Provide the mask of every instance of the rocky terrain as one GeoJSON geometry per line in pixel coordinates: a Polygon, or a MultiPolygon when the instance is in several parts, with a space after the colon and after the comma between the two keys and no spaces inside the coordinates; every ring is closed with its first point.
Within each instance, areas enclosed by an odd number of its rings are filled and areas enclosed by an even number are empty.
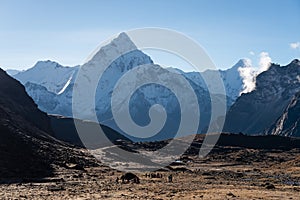
{"type": "MultiPolygon", "coordinates": [[[[290,139],[277,136],[258,137],[226,134],[222,135],[217,145],[211,153],[206,158],[200,158],[196,156],[198,145],[202,143],[204,136],[197,136],[190,150],[178,161],[165,168],[155,172],[150,172],[136,173],[140,180],[139,184],[131,182],[123,184],[121,180],[117,181],[124,173],[101,165],[94,167],[87,166],[81,169],[60,167],[55,167],[52,177],[47,177],[37,180],[25,180],[14,183],[2,183],[1,186],[0,196],[4,199],[299,199],[300,185],[300,141],[295,139],[290,139]],[[169,175],[172,175],[172,182],[169,182],[169,175]],[[271,144],[275,145],[276,148],[272,148],[271,144]],[[262,138],[263,142],[258,143],[262,138]],[[159,176],[155,175],[159,172],[159,176]]],[[[140,144],[135,148],[152,148],[162,144],[148,143],[140,144]]]]}

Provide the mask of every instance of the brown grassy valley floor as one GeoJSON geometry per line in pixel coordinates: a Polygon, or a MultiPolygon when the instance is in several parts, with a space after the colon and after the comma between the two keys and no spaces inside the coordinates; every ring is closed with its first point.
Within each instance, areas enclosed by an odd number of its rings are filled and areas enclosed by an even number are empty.
{"type": "Polygon", "coordinates": [[[264,149],[230,146],[223,146],[220,144],[206,157],[201,159],[192,154],[185,156],[185,161],[190,161],[175,165],[175,163],[169,167],[169,171],[160,171],[164,178],[152,178],[146,177],[144,173],[137,174],[140,178],[140,184],[131,183],[125,184],[115,182],[116,178],[121,176],[124,173],[100,165],[97,167],[87,167],[83,169],[70,169],[54,166],[54,177],[32,180],[26,180],[8,183],[4,181],[0,186],[0,199],[115,199],[227,199],[300,199],[300,148],[283,149],[264,149]],[[171,184],[166,180],[169,174],[173,174],[173,181],[171,184]]]}

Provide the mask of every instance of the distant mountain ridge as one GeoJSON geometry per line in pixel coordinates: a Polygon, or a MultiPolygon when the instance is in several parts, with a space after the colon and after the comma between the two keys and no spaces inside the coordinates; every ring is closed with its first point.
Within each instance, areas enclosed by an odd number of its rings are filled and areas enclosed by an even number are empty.
{"type": "Polygon", "coordinates": [[[216,77],[215,73],[216,75],[218,72],[220,76],[223,81],[226,93],[226,95],[230,98],[232,102],[229,104],[232,104],[240,95],[243,89],[243,85],[242,78],[238,69],[240,68],[251,67],[250,62],[246,59],[240,59],[235,65],[228,69],[224,70],[207,70],[201,73],[202,77],[198,72],[192,72],[182,73],[183,75],[194,82],[203,88],[207,87],[205,85],[204,78],[203,80],[202,76],[207,77],[216,77]]]}
{"type": "MultiPolygon", "coordinates": [[[[20,81],[24,84],[28,93],[35,101],[38,105],[40,109],[50,114],[57,114],[69,117],[72,117],[72,94],[75,80],[79,67],[64,67],[55,62],[47,61],[40,61],[32,68],[23,72],[18,73],[13,77],[20,81]]],[[[99,121],[119,131],[120,131],[112,118],[110,103],[111,94],[115,84],[124,74],[137,66],[147,64],[154,64],[150,57],[139,50],[136,47],[126,34],[121,34],[116,38],[97,52],[90,62],[96,63],[105,58],[107,52],[116,51],[120,49],[129,47],[134,50],[120,57],[111,64],[100,81],[96,96],[96,110],[99,121]]],[[[138,90],[133,97],[131,103],[132,116],[138,124],[148,124],[148,119],[147,115],[149,106],[155,103],[160,103],[164,106],[168,107],[168,112],[172,120],[172,124],[176,124],[175,121],[179,122],[180,118],[176,97],[172,96],[170,92],[163,87],[146,86],[138,90]]],[[[238,67],[243,67],[248,66],[247,60],[241,59],[233,68],[222,71],[208,71],[202,72],[207,76],[214,76],[219,73],[225,84],[225,89],[229,97],[227,97],[228,102],[226,106],[229,107],[234,101],[242,90],[242,80],[238,71],[238,67]]],[[[200,125],[199,132],[205,131],[209,122],[210,116],[210,98],[206,88],[207,87],[203,79],[199,73],[193,72],[186,73],[182,72],[183,76],[188,80],[196,92],[200,103],[204,109],[200,125]]],[[[170,125],[164,132],[174,132],[176,128],[170,125]]],[[[161,68],[161,74],[167,69],[161,68]]],[[[81,111],[86,113],[86,108],[81,111]]]]}
{"type": "MultiPolygon", "coordinates": [[[[164,69],[157,65],[157,71],[163,74],[167,71],[176,74],[182,74],[189,82],[196,93],[199,105],[202,107],[198,133],[202,133],[206,131],[210,118],[210,112],[211,100],[207,90],[207,86],[202,76],[209,77],[214,77],[219,74],[224,83],[226,94],[228,112],[224,130],[230,132],[243,132],[249,134],[261,134],[271,127],[285,110],[293,95],[297,92],[299,71],[294,67],[300,63],[296,59],[292,63],[285,67],[274,64],[265,72],[259,75],[256,79],[256,89],[252,92],[240,95],[243,90],[243,79],[240,74],[239,68],[252,67],[248,59],[241,59],[232,67],[226,70],[206,70],[200,74],[196,72],[184,72],[175,68],[170,68],[164,69]]],[[[75,80],[80,66],[72,67],[64,67],[57,63],[50,61],[40,61],[35,66],[28,70],[12,76],[24,84],[27,92],[34,100],[38,105],[40,109],[50,114],[56,114],[68,117],[72,117],[72,96],[75,80]]],[[[96,66],[100,64],[104,58],[105,61],[108,52],[117,52],[121,49],[132,49],[132,51],[116,59],[106,70],[98,85],[95,99],[96,103],[96,110],[98,121],[120,132],[122,132],[114,121],[111,110],[111,94],[116,83],[123,75],[139,65],[150,64],[154,64],[150,57],[137,49],[135,45],[125,33],[123,33],[99,50],[89,62],[96,66]]],[[[170,91],[163,87],[159,86],[144,86],[136,91],[132,97],[130,105],[131,116],[136,123],[143,126],[149,123],[148,111],[151,105],[158,103],[162,105],[166,108],[170,120],[162,132],[172,134],[153,138],[153,140],[159,140],[166,139],[174,133],[180,120],[179,107],[176,98],[170,91]]],[[[90,111],[83,107],[81,111],[89,120],[90,111]]],[[[161,74],[151,78],[157,78],[161,79],[161,74]]],[[[171,81],[172,76],[169,77],[171,81]]]]}
{"type": "MultiPolygon", "coordinates": [[[[60,70],[53,66],[60,66],[57,68],[65,68],[57,63],[50,61],[39,61],[35,66],[30,69],[20,73],[12,76],[21,82],[25,87],[27,92],[34,100],[38,105],[40,109],[50,114],[59,114],[65,116],[71,116],[71,111],[67,108],[66,101],[62,100],[62,96],[71,96],[71,94],[64,90],[72,88],[75,79],[78,71],[79,67],[67,67],[67,73],[63,73],[58,76],[61,79],[57,81],[53,80],[49,81],[47,79],[51,74],[60,74],[60,70]],[[41,65],[45,67],[47,66],[47,71],[44,72],[44,68],[40,68],[41,65]],[[37,76],[39,78],[34,78],[37,76]],[[60,82],[59,84],[55,82],[60,82]]],[[[248,66],[246,59],[240,59],[238,63],[231,68],[226,70],[221,70],[215,71],[211,70],[202,72],[207,76],[213,76],[217,73],[219,73],[224,82],[226,92],[229,99],[228,105],[231,105],[239,95],[243,88],[242,78],[240,76],[238,71],[238,67],[244,67],[248,66]]],[[[194,84],[202,88],[206,87],[205,83],[201,75],[197,72],[184,72],[180,70],[181,74],[194,84]]],[[[107,78],[110,79],[117,79],[112,77],[107,78]]],[[[122,74],[128,71],[126,70],[122,74]]],[[[52,77],[57,77],[56,75],[52,77]]]]}

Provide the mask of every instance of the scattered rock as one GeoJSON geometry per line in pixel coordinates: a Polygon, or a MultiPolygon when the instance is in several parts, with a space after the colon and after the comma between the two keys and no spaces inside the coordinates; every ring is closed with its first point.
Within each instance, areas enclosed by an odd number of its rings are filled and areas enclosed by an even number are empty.
{"type": "Polygon", "coordinates": [[[275,186],[272,184],[267,182],[265,185],[265,188],[268,189],[275,189],[275,186]]]}
{"type": "Polygon", "coordinates": [[[64,187],[60,185],[55,185],[57,186],[50,186],[48,187],[48,191],[53,192],[58,191],[62,191],[66,189],[64,187]]]}
{"type": "Polygon", "coordinates": [[[245,175],[241,172],[237,172],[239,173],[236,173],[236,176],[239,178],[243,177],[245,175]]]}
{"type": "Polygon", "coordinates": [[[84,170],[84,167],[81,165],[76,164],[72,163],[65,163],[65,167],[68,169],[83,170],[84,170]]]}
{"type": "Polygon", "coordinates": [[[230,192],[226,194],[228,195],[226,196],[236,197],[236,195],[235,195],[231,192],[230,192]]]}
{"type": "Polygon", "coordinates": [[[216,178],[212,176],[206,176],[208,177],[204,177],[204,179],[211,180],[216,180],[216,178]]]}
{"type": "Polygon", "coordinates": [[[203,172],[202,175],[205,176],[211,176],[213,174],[209,172],[203,172]]]}

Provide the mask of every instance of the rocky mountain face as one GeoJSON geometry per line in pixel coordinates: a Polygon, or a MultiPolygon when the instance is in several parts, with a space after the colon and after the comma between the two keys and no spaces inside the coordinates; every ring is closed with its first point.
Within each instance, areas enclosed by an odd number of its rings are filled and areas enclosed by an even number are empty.
{"type": "Polygon", "coordinates": [[[79,150],[72,148],[64,143],[54,138],[54,133],[51,127],[51,123],[46,113],[40,111],[35,103],[27,94],[23,85],[8,75],[1,69],[0,70],[0,149],[0,180],[8,178],[11,180],[16,179],[16,181],[21,181],[18,179],[29,178],[38,178],[52,175],[53,165],[64,166],[64,163],[71,162],[86,165],[90,165],[95,164],[95,161],[83,158],[86,155],[79,150]]]}
{"type": "MultiPolygon", "coordinates": [[[[26,91],[34,100],[38,105],[40,109],[50,114],[56,114],[69,117],[72,117],[72,97],[74,82],[78,72],[79,67],[64,67],[55,62],[47,61],[39,62],[30,69],[12,76],[25,85],[26,91]]],[[[121,56],[112,62],[110,66],[106,69],[98,85],[97,91],[95,99],[96,103],[96,110],[99,122],[100,122],[116,130],[121,131],[118,127],[113,119],[111,109],[111,97],[113,89],[119,79],[125,74],[139,65],[154,64],[149,56],[137,49],[135,45],[125,33],[121,34],[110,43],[99,50],[89,62],[96,66],[100,66],[103,61],[107,60],[107,56],[112,52],[117,52],[121,49],[131,49],[132,51],[121,56]]],[[[160,104],[166,108],[169,120],[162,132],[169,132],[173,134],[178,127],[173,124],[179,124],[180,116],[178,101],[172,92],[166,88],[158,85],[147,85],[140,88],[134,93],[130,102],[130,110],[132,117],[138,125],[145,125],[149,123],[148,111],[151,106],[156,103],[160,104]]],[[[220,73],[221,78],[224,80],[225,89],[227,93],[227,107],[229,107],[239,95],[242,90],[242,81],[237,68],[248,66],[247,60],[242,59],[233,67],[227,70],[223,70],[215,71],[211,70],[203,72],[203,76],[210,77],[214,77],[216,73],[220,73]]],[[[201,75],[195,72],[179,72],[185,77],[196,92],[197,97],[202,108],[201,112],[203,113],[201,118],[199,132],[205,132],[210,119],[210,112],[211,100],[205,83],[201,75]]],[[[158,66],[157,70],[160,71],[158,75],[154,75],[152,78],[173,80],[172,73],[168,77],[164,77],[167,70],[158,66]]],[[[88,110],[83,107],[81,112],[90,112],[88,110]]],[[[180,70],[172,70],[175,75],[180,70]]],[[[167,136],[158,138],[151,139],[166,139],[167,136]]],[[[86,120],[91,113],[86,113],[86,120]]],[[[82,67],[88,64],[86,62],[82,67]]]]}
{"type": "Polygon", "coordinates": [[[261,134],[274,124],[284,113],[288,107],[293,97],[300,89],[300,61],[296,59],[286,66],[280,66],[276,64],[272,64],[268,70],[257,76],[256,81],[256,89],[249,93],[243,94],[237,99],[235,104],[229,110],[225,121],[224,131],[237,133],[242,132],[248,134],[261,134]]]}
{"type": "Polygon", "coordinates": [[[41,85],[34,83],[30,82],[26,82],[25,85],[26,91],[31,98],[34,99],[35,103],[38,105],[39,109],[40,109],[46,112],[47,111],[53,111],[55,112],[56,107],[60,104],[57,99],[57,94],[54,93],[47,90],[47,88],[41,85]]]}
{"type": "Polygon", "coordinates": [[[285,136],[289,136],[300,137],[300,92],[298,92],[292,99],[288,105],[284,112],[280,117],[266,132],[267,134],[285,136]]]}

